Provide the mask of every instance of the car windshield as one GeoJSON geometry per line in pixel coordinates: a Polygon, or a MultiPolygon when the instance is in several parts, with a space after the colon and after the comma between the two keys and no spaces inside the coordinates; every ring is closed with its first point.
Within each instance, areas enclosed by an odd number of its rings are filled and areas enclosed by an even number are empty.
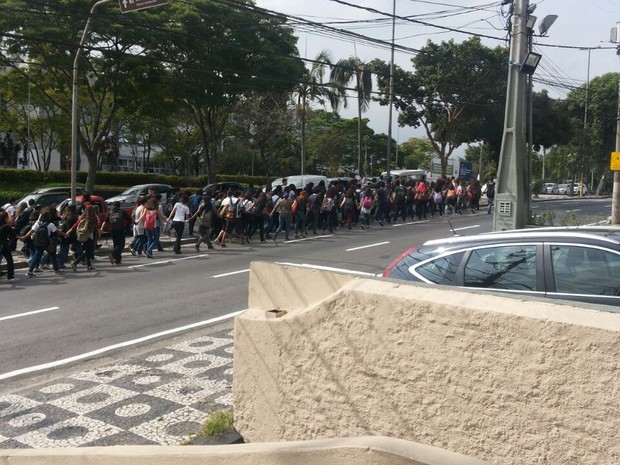
{"type": "Polygon", "coordinates": [[[142,187],[140,186],[134,186],[124,191],[121,195],[136,195],[141,191],[142,187]]]}

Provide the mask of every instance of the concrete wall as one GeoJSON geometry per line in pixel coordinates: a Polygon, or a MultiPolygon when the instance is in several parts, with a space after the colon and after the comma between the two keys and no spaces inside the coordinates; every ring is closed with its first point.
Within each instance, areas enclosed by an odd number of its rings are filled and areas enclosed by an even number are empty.
{"type": "Polygon", "coordinates": [[[250,277],[249,310],[235,319],[234,388],[235,426],[247,442],[262,442],[372,435],[388,436],[424,443],[500,464],[620,464],[620,314],[562,305],[403,284],[379,279],[357,278],[319,271],[253,262],[250,277]],[[285,309],[288,313],[278,318],[267,317],[271,309],[285,309]]]}
{"type": "Polygon", "coordinates": [[[248,444],[221,446],[182,446],[172,447],[150,446],[118,446],[114,447],[8,450],[0,451],[0,465],[148,465],[280,465],[284,464],[291,465],[491,465],[485,462],[424,445],[391,438],[366,437],[271,444],[248,444]]]}

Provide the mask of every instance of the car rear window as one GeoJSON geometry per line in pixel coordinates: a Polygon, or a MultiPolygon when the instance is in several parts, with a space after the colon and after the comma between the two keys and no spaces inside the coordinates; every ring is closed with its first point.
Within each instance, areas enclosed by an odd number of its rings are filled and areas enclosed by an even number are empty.
{"type": "Polygon", "coordinates": [[[426,263],[416,268],[415,267],[415,272],[425,279],[435,284],[448,285],[456,285],[456,274],[460,263],[464,255],[464,251],[439,258],[426,263]]]}

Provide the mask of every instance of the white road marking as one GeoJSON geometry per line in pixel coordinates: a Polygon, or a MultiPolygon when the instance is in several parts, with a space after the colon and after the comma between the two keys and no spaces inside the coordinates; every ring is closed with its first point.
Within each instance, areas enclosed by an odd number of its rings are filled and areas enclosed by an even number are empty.
{"type": "Polygon", "coordinates": [[[454,231],[458,231],[470,229],[474,228],[478,228],[481,226],[479,225],[474,225],[472,226],[463,227],[459,228],[455,228],[454,231]]]}
{"type": "Polygon", "coordinates": [[[345,251],[349,252],[374,247],[389,244],[391,243],[388,241],[384,241],[386,242],[383,242],[367,245],[354,248],[346,249],[345,251]]]}
{"type": "Polygon", "coordinates": [[[202,255],[197,255],[185,257],[177,259],[172,259],[157,261],[150,262],[143,264],[139,265],[135,265],[127,267],[129,269],[134,269],[139,268],[156,265],[163,264],[172,263],[174,262],[186,260],[206,257],[209,255],[207,254],[200,254],[202,255]]]}
{"type": "Polygon", "coordinates": [[[0,375],[0,380],[6,379],[21,375],[43,370],[57,367],[117,349],[137,344],[156,338],[211,324],[233,318],[241,313],[245,310],[241,310],[218,317],[184,326],[164,331],[139,338],[123,342],[98,349],[85,353],[48,363],[20,369],[5,373],[0,375]]]}
{"type": "Polygon", "coordinates": [[[20,314],[12,315],[4,317],[0,317],[0,321],[2,321],[21,317],[47,312],[60,309],[58,308],[60,307],[49,307],[51,308],[47,308],[39,310],[22,313],[20,314]]]}
{"type": "Polygon", "coordinates": [[[226,277],[229,276],[244,273],[246,273],[250,271],[249,269],[243,269],[245,270],[241,270],[227,273],[211,276],[214,278],[226,277]]]}
{"type": "Polygon", "coordinates": [[[569,210],[566,210],[566,213],[577,212],[582,211],[582,209],[573,209],[569,210]]]}
{"type": "Polygon", "coordinates": [[[287,262],[276,262],[276,264],[287,266],[291,266],[321,270],[338,272],[347,274],[351,274],[365,276],[372,276],[370,277],[382,276],[379,274],[364,272],[347,269],[343,269],[332,267],[308,264],[299,264],[287,262]]]}
{"type": "Polygon", "coordinates": [[[333,236],[333,234],[328,234],[330,235],[320,235],[303,238],[293,239],[283,242],[286,243],[292,243],[305,241],[323,238],[328,238],[333,236]]]}

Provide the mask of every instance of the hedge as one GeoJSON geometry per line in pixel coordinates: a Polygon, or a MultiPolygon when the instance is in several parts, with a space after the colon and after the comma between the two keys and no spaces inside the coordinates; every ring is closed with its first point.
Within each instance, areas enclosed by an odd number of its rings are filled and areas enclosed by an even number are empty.
{"type": "MultiPolygon", "coordinates": [[[[161,183],[184,187],[202,187],[208,184],[207,176],[187,177],[183,176],[154,174],[100,171],[96,177],[96,185],[128,187],[134,185],[152,183],[161,183]]],[[[54,171],[42,172],[34,170],[10,169],[0,169],[0,182],[8,182],[12,184],[52,184],[70,184],[71,178],[71,171],[54,171]]],[[[265,185],[270,181],[266,177],[253,176],[217,175],[216,182],[233,181],[256,186],[265,185]]],[[[76,175],[77,183],[83,185],[86,181],[87,173],[80,170],[76,175]]]]}

